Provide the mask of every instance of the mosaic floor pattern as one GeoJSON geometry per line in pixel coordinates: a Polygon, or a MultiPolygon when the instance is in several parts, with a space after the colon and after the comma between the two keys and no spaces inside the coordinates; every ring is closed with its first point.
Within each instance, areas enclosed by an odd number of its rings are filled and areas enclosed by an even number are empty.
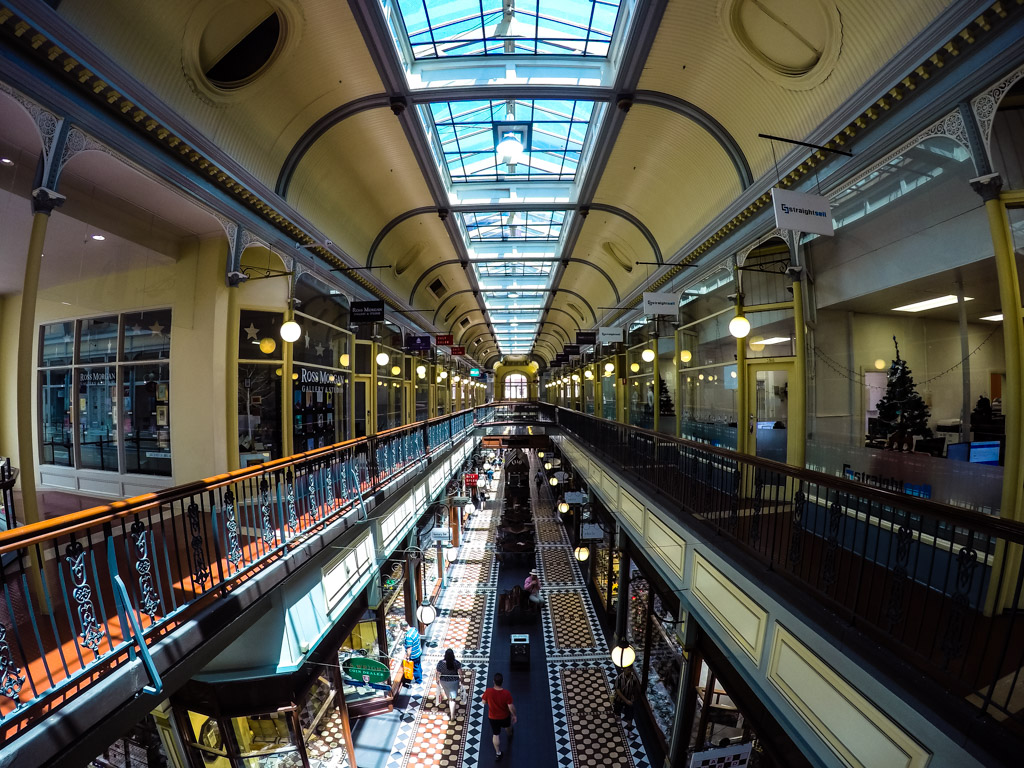
{"type": "Polygon", "coordinates": [[[588,613],[584,606],[583,597],[577,592],[546,592],[545,596],[550,614],[556,648],[595,648],[595,640],[588,613]]]}
{"type": "Polygon", "coordinates": [[[539,544],[563,544],[567,545],[568,541],[565,536],[564,528],[560,522],[548,521],[538,518],[536,522],[536,535],[539,544]]]}
{"type": "MultiPolygon", "coordinates": [[[[409,748],[403,764],[404,768],[459,768],[463,763],[467,734],[470,729],[467,705],[461,703],[457,705],[454,719],[449,717],[448,703],[438,701],[438,682],[435,674],[421,704],[414,732],[410,737],[409,748]]],[[[463,667],[463,686],[467,686],[467,702],[470,691],[474,691],[475,670],[463,667]]]]}
{"type": "Polygon", "coordinates": [[[308,737],[306,741],[307,751],[311,764],[320,768],[347,768],[349,764],[345,747],[344,728],[340,711],[335,710],[319,724],[315,734],[308,737]]]}
{"type": "Polygon", "coordinates": [[[564,668],[561,672],[563,693],[574,761],[577,766],[611,766],[629,768],[633,763],[618,720],[611,706],[610,693],[611,689],[604,671],[597,667],[564,668]]]}
{"type": "Polygon", "coordinates": [[[561,586],[580,583],[578,572],[573,566],[571,555],[567,549],[559,548],[555,549],[543,549],[539,551],[541,571],[541,583],[547,586],[561,586]]]}

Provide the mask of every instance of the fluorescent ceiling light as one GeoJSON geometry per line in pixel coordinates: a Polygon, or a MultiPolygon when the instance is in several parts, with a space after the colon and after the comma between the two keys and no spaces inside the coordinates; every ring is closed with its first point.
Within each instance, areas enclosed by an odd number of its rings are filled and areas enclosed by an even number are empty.
{"type": "Polygon", "coordinates": [[[772,337],[759,342],[757,342],[764,345],[768,345],[777,344],[788,342],[791,340],[790,337],[772,337]]]}
{"type": "MultiPolygon", "coordinates": [[[[919,312],[950,305],[957,303],[958,299],[956,295],[947,295],[941,297],[893,308],[893,311],[912,312],[919,312]]],[[[965,296],[964,301],[970,301],[974,298],[965,296]]]]}
{"type": "Polygon", "coordinates": [[[1003,322],[1003,313],[998,313],[1000,314],[995,314],[987,316],[982,317],[979,319],[983,320],[995,322],[1003,322]]]}

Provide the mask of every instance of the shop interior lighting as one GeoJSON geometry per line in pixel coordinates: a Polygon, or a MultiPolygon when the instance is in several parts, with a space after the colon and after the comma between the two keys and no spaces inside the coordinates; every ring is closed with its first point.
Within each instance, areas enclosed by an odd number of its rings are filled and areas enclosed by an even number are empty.
{"type": "Polygon", "coordinates": [[[765,345],[770,345],[783,343],[791,341],[790,337],[771,337],[761,341],[760,344],[765,345]]]}
{"type": "Polygon", "coordinates": [[[751,328],[750,323],[743,315],[735,315],[729,323],[729,331],[732,336],[739,339],[744,338],[749,334],[751,328]]]}
{"type": "Polygon", "coordinates": [[[386,366],[390,359],[387,353],[382,351],[376,355],[375,360],[378,366],[386,366]]]}
{"type": "Polygon", "coordinates": [[[91,235],[91,239],[95,241],[103,241],[105,240],[105,236],[97,234],[91,235]]]}
{"type": "Polygon", "coordinates": [[[295,342],[301,336],[301,328],[297,322],[290,316],[288,320],[282,324],[279,331],[281,338],[285,341],[291,343],[295,342]]]}
{"type": "Polygon", "coordinates": [[[396,365],[391,368],[391,373],[392,375],[397,376],[401,373],[401,369],[400,366],[396,365]]]}
{"type": "MultiPolygon", "coordinates": [[[[950,305],[957,303],[958,299],[956,295],[947,295],[932,299],[893,308],[892,311],[911,312],[919,312],[950,305]]],[[[974,298],[965,296],[964,301],[970,301],[974,298]]]]}
{"type": "Polygon", "coordinates": [[[1003,322],[1003,313],[998,313],[1000,314],[995,314],[979,318],[982,320],[994,322],[1003,322]]]}
{"type": "Polygon", "coordinates": [[[582,545],[574,548],[574,555],[575,559],[579,562],[584,562],[589,559],[590,552],[588,547],[582,545]]]}
{"type": "Polygon", "coordinates": [[[655,359],[656,355],[653,349],[646,348],[642,351],[641,356],[642,360],[649,363],[655,359]]]}
{"type": "Polygon", "coordinates": [[[688,350],[685,349],[680,352],[680,358],[681,362],[686,363],[690,362],[692,358],[692,353],[688,350]]]}

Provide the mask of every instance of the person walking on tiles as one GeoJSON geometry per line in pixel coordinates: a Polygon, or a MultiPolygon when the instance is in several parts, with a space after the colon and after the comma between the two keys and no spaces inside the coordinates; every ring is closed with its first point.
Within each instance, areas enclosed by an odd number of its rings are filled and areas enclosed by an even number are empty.
{"type": "Polygon", "coordinates": [[[415,626],[410,626],[406,620],[403,620],[401,626],[406,638],[404,642],[405,648],[406,658],[413,662],[413,682],[419,685],[422,681],[422,669],[421,662],[422,648],[421,637],[418,630],[415,626]]]}
{"type": "Polygon", "coordinates": [[[492,732],[492,741],[496,754],[496,761],[500,762],[503,756],[501,750],[500,735],[502,728],[506,729],[508,740],[511,741],[513,734],[513,727],[517,720],[516,711],[511,693],[502,687],[503,677],[502,673],[495,673],[493,680],[493,687],[486,689],[481,698],[488,705],[488,717],[492,732]]]}
{"type": "Polygon", "coordinates": [[[441,700],[447,699],[449,706],[450,718],[454,719],[456,706],[458,701],[461,681],[460,672],[462,665],[457,661],[453,650],[449,648],[445,651],[443,659],[439,661],[436,668],[438,674],[439,690],[441,700]]]}

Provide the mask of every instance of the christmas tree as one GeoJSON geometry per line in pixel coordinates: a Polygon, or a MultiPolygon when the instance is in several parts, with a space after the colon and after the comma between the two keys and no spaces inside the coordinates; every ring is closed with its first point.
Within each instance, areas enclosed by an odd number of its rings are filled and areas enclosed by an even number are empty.
{"type": "Polygon", "coordinates": [[[674,405],[672,398],[669,392],[665,381],[659,375],[658,379],[659,385],[659,412],[661,416],[675,416],[674,405]]]}
{"type": "Polygon", "coordinates": [[[916,390],[910,369],[905,360],[901,359],[896,338],[892,336],[897,353],[887,373],[886,393],[877,404],[879,420],[887,426],[888,433],[896,439],[894,447],[898,448],[915,435],[931,437],[931,430],[926,426],[930,413],[928,408],[916,390]]]}

